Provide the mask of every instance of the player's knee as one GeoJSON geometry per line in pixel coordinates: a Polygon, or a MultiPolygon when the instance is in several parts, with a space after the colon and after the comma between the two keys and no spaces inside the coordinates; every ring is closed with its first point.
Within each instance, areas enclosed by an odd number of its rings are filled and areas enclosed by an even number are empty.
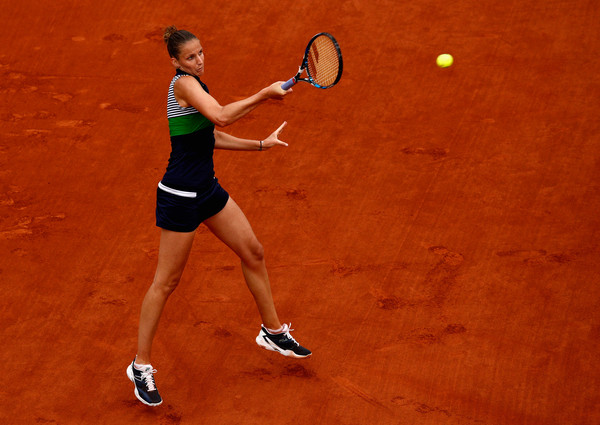
{"type": "Polygon", "coordinates": [[[156,278],[153,284],[157,290],[164,294],[164,295],[169,296],[177,287],[180,281],[181,276],[177,276],[173,275],[175,276],[171,276],[163,278],[156,278]]]}
{"type": "Polygon", "coordinates": [[[245,261],[252,264],[261,263],[264,261],[264,249],[262,245],[259,241],[255,239],[250,244],[249,242],[248,250],[245,261]]]}

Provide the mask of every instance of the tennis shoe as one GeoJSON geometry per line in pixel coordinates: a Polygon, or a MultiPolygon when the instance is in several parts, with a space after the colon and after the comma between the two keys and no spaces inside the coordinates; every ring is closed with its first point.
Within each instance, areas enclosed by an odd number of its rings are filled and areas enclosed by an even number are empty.
{"type": "Polygon", "coordinates": [[[149,365],[142,370],[138,370],[134,365],[135,360],[127,367],[127,375],[134,384],[135,388],[134,392],[137,398],[143,403],[149,406],[157,406],[162,403],[162,399],[157,390],[153,374],[158,372],[149,365]]]}
{"type": "Polygon", "coordinates": [[[283,332],[276,334],[271,334],[263,325],[256,339],[256,343],[263,348],[268,350],[277,352],[285,356],[297,358],[304,358],[312,355],[311,351],[302,346],[291,336],[290,332],[293,331],[288,324],[284,324],[283,332]]]}

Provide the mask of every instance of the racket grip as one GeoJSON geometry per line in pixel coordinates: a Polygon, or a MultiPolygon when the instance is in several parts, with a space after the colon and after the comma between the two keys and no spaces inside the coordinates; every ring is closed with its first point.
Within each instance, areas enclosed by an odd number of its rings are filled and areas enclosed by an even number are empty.
{"type": "Polygon", "coordinates": [[[287,90],[291,87],[297,82],[293,76],[292,78],[284,83],[281,87],[283,90],[287,90]]]}

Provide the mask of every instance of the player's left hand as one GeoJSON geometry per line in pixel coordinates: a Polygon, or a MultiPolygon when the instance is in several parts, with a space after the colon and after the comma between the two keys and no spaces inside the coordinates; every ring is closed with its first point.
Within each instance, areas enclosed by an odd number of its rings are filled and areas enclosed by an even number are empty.
{"type": "Polygon", "coordinates": [[[280,140],[279,139],[279,135],[283,129],[287,124],[287,122],[283,122],[283,124],[276,130],[272,133],[265,139],[263,141],[262,148],[263,150],[267,150],[271,148],[272,147],[279,145],[280,146],[288,146],[288,144],[280,140]]]}

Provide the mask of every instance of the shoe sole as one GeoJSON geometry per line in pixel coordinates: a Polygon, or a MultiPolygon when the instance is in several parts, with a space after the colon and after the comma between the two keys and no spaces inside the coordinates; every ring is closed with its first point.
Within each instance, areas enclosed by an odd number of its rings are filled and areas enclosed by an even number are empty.
{"type": "Polygon", "coordinates": [[[126,371],[128,377],[134,385],[134,393],[137,399],[147,406],[151,406],[153,407],[158,406],[162,404],[162,400],[158,403],[150,403],[146,401],[140,396],[136,385],[135,387],[135,382],[132,369],[132,365],[129,365],[126,371]]]}
{"type": "Polygon", "coordinates": [[[309,357],[312,353],[304,356],[300,355],[297,354],[290,350],[283,350],[275,348],[265,342],[264,341],[260,334],[259,336],[256,337],[256,343],[261,347],[269,351],[273,351],[287,357],[291,357],[300,359],[309,357]]]}

